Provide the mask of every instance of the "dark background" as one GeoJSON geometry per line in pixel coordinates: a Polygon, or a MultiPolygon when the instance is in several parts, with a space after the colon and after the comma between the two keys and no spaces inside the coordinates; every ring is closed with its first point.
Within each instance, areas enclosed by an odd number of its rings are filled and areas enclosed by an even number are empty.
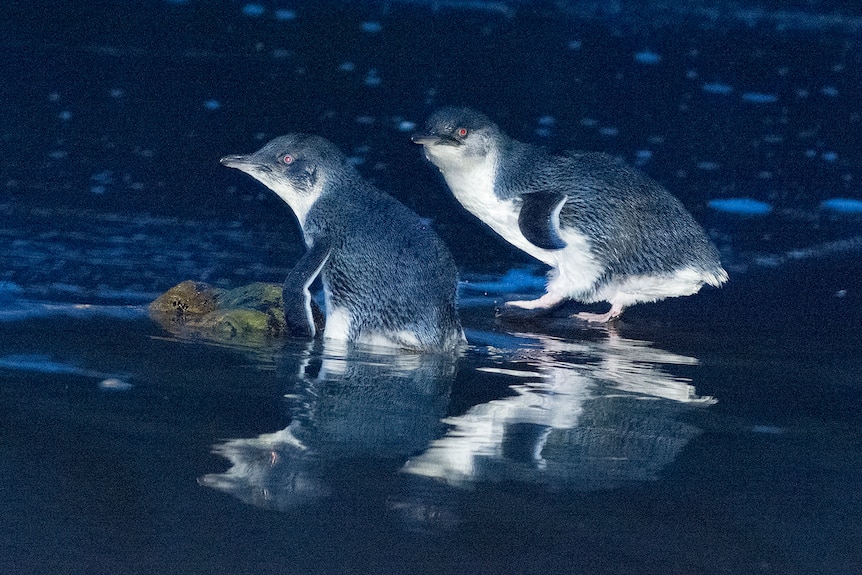
{"type": "Polygon", "coordinates": [[[252,151],[271,137],[292,131],[316,132],[331,139],[359,162],[362,173],[434,222],[461,258],[464,232],[494,241],[484,227],[457,207],[400,122],[420,124],[438,106],[454,103],[472,105],[496,119],[513,136],[559,149],[602,150],[638,164],[677,195],[721,244],[752,242],[774,252],[851,235],[858,226],[820,211],[819,204],[829,197],[859,197],[860,133],[860,10],[840,3],[626,2],[613,3],[341,2],[259,2],[260,16],[246,15],[246,2],[14,2],[6,4],[0,31],[2,81],[0,182],[8,199],[28,205],[68,206],[98,211],[281,222],[292,218],[280,201],[255,183],[217,165],[220,155],[252,151]],[[773,216],[740,225],[706,208],[709,199],[748,196],[774,205],[773,216]],[[715,82],[731,87],[729,94],[711,93],[702,87],[715,82]],[[748,93],[773,95],[774,102],[756,103],[743,97],[748,93]],[[658,63],[640,63],[634,55],[643,52],[659,55],[658,63]],[[292,10],[293,19],[279,19],[278,10],[292,10]],[[379,30],[362,30],[367,21],[379,25],[379,30]]]}

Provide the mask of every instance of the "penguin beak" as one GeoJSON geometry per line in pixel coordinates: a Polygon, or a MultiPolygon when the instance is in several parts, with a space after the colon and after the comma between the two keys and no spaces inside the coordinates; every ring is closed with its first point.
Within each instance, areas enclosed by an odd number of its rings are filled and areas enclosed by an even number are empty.
{"type": "Polygon", "coordinates": [[[423,145],[429,145],[434,143],[438,138],[430,134],[416,133],[411,136],[411,141],[416,144],[423,145]]]}
{"type": "Polygon", "coordinates": [[[244,172],[257,171],[272,171],[269,167],[254,160],[250,156],[242,155],[231,155],[220,158],[220,164],[227,167],[238,169],[244,172]]]}
{"type": "Polygon", "coordinates": [[[451,136],[425,133],[418,133],[411,136],[411,139],[414,143],[422,145],[446,145],[457,146],[463,143],[451,136]]]}

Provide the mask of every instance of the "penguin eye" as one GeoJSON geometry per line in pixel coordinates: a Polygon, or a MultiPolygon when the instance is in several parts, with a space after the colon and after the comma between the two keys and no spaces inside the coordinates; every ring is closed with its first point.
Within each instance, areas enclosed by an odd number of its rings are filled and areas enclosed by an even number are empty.
{"type": "Polygon", "coordinates": [[[465,137],[468,133],[468,129],[461,127],[456,130],[456,134],[461,137],[465,137]]]}
{"type": "Polygon", "coordinates": [[[287,154],[282,157],[282,162],[287,165],[288,165],[294,162],[294,158],[291,154],[287,154]]]}

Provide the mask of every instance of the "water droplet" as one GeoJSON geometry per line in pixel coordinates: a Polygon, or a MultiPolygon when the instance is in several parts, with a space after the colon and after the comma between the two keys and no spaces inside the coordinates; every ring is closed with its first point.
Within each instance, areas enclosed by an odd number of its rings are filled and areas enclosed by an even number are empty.
{"type": "Polygon", "coordinates": [[[642,51],[634,54],[634,58],[636,62],[643,64],[649,65],[653,65],[659,63],[662,58],[660,54],[650,51],[642,51]]]}
{"type": "Polygon", "coordinates": [[[297,14],[294,10],[286,9],[279,9],[275,11],[275,19],[281,21],[288,21],[297,19],[297,14]]]}
{"type": "Polygon", "coordinates": [[[250,17],[258,17],[264,14],[265,10],[265,7],[259,4],[250,3],[243,6],[242,11],[243,14],[250,17]]]}
{"type": "Polygon", "coordinates": [[[98,385],[101,390],[108,391],[126,391],[132,388],[134,386],[129,383],[118,378],[108,378],[101,381],[98,385]]]}
{"type": "Polygon", "coordinates": [[[749,198],[728,198],[726,199],[718,199],[709,201],[708,206],[713,209],[723,212],[748,215],[765,215],[770,213],[773,209],[771,205],[767,203],[749,198]]]}
{"type": "Polygon", "coordinates": [[[705,83],[702,87],[703,91],[710,93],[723,95],[731,93],[733,91],[733,87],[727,84],[716,82],[711,83],[705,83]]]}
{"type": "Polygon", "coordinates": [[[762,93],[756,92],[747,92],[742,95],[742,99],[749,102],[754,103],[763,104],[770,103],[774,103],[778,101],[778,97],[773,94],[762,93]]]}

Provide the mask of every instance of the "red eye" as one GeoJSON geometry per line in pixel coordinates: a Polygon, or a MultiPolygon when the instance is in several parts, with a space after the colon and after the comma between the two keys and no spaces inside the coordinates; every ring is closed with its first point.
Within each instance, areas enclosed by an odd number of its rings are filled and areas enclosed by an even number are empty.
{"type": "Polygon", "coordinates": [[[468,133],[468,131],[467,129],[462,127],[463,128],[458,128],[456,131],[457,135],[461,137],[465,137],[468,133]]]}
{"type": "Polygon", "coordinates": [[[284,156],[283,156],[282,160],[284,164],[290,164],[294,161],[294,157],[292,155],[288,154],[284,156]]]}

